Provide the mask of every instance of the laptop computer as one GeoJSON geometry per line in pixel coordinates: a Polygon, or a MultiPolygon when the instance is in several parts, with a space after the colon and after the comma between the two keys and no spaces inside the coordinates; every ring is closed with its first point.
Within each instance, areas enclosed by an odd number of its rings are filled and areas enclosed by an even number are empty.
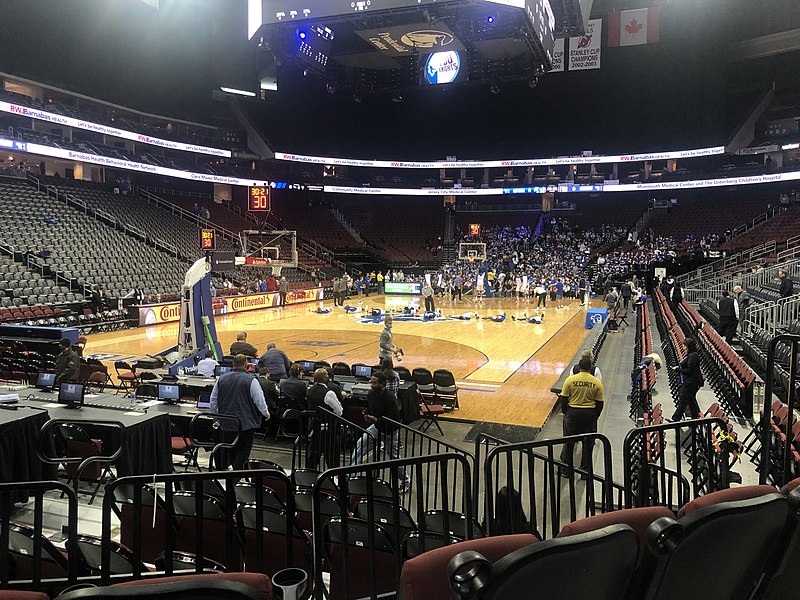
{"type": "Polygon", "coordinates": [[[54,372],[39,372],[35,386],[37,388],[44,392],[52,392],[55,385],[56,373],[54,372]]]}

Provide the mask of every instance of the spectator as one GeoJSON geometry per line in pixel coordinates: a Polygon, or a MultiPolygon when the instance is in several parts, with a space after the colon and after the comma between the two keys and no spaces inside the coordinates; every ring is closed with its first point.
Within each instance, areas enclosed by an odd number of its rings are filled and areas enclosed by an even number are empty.
{"type": "Polygon", "coordinates": [[[197,367],[197,375],[203,377],[213,377],[215,374],[215,370],[219,363],[214,358],[214,352],[210,350],[206,351],[203,359],[198,362],[197,367]]]}
{"type": "Polygon", "coordinates": [[[785,270],[779,270],[778,276],[780,280],[780,284],[779,293],[782,299],[793,295],[793,281],[785,270]]]}
{"type": "Polygon", "coordinates": [[[230,345],[230,354],[232,355],[243,354],[248,357],[257,358],[257,351],[256,347],[248,343],[247,342],[247,332],[239,332],[235,342],[230,345]]]}
{"type": "Polygon", "coordinates": [[[291,363],[287,355],[282,351],[276,348],[274,343],[267,344],[267,351],[262,356],[259,361],[259,367],[268,369],[269,377],[273,382],[278,382],[282,379],[287,378],[291,363]]]}
{"type": "MultiPolygon", "coordinates": [[[[306,396],[308,384],[302,379],[303,373],[303,367],[298,363],[293,363],[289,370],[289,377],[282,380],[279,385],[280,397],[284,404],[285,408],[303,411],[307,409],[306,396]]],[[[269,378],[272,379],[272,374],[269,378]]]]}
{"type": "Polygon", "coordinates": [[[210,402],[211,413],[235,416],[239,419],[239,423],[226,419],[219,420],[219,426],[224,440],[229,442],[238,437],[238,440],[233,448],[220,450],[217,460],[217,468],[224,469],[232,465],[234,470],[242,470],[250,455],[255,431],[261,427],[261,417],[268,420],[270,416],[261,387],[254,377],[246,372],[247,358],[242,354],[237,354],[234,358],[233,370],[222,375],[216,382],[212,390],[210,402]]]}
{"type": "Polygon", "coordinates": [[[728,344],[732,344],[738,325],[740,307],[734,298],[730,296],[729,291],[722,291],[722,297],[718,302],[719,324],[718,333],[723,336],[728,344]]]}

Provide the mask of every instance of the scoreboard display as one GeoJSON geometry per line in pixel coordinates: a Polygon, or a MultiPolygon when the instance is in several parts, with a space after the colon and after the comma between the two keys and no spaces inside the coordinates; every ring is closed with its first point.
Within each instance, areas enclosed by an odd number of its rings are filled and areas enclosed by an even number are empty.
{"type": "Polygon", "coordinates": [[[252,212],[263,212],[270,211],[270,188],[265,186],[261,187],[249,187],[248,198],[248,210],[252,212]]]}
{"type": "Polygon", "coordinates": [[[200,246],[202,250],[214,250],[216,246],[215,230],[211,229],[202,229],[200,235],[200,246]]]}

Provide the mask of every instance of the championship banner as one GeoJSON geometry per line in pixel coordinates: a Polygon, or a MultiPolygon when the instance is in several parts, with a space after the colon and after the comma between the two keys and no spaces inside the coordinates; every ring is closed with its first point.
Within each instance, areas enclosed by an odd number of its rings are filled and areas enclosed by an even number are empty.
{"type": "Polygon", "coordinates": [[[565,68],[564,56],[565,54],[565,41],[563,38],[555,39],[553,54],[552,67],[548,73],[559,72],[564,72],[565,68]]]}
{"type": "Polygon", "coordinates": [[[577,37],[570,38],[569,51],[569,71],[580,70],[600,69],[601,63],[602,19],[593,19],[588,22],[585,35],[577,37]]]}
{"type": "MultiPolygon", "coordinates": [[[[271,293],[224,297],[217,297],[212,299],[212,308],[214,315],[221,315],[270,308],[279,306],[279,295],[276,291],[271,293]]],[[[141,306],[139,310],[139,326],[148,326],[180,321],[180,302],[141,306]]],[[[287,305],[324,300],[324,288],[315,288],[290,291],[287,295],[287,305]]]]}

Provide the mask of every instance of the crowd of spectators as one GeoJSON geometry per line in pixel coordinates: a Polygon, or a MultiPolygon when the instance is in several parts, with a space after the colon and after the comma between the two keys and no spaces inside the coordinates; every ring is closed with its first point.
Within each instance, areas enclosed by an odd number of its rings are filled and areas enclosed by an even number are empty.
{"type": "Polygon", "coordinates": [[[624,240],[625,228],[608,225],[586,228],[581,228],[565,220],[553,218],[546,225],[540,235],[534,235],[534,226],[496,227],[485,229],[478,235],[463,235],[461,242],[486,243],[486,259],[470,262],[461,261],[445,266],[434,278],[434,286],[440,294],[450,293],[462,284],[466,290],[477,286],[479,295],[481,288],[498,297],[519,297],[540,296],[546,291],[552,299],[580,297],[579,290],[586,290],[593,249],[624,240]]]}

